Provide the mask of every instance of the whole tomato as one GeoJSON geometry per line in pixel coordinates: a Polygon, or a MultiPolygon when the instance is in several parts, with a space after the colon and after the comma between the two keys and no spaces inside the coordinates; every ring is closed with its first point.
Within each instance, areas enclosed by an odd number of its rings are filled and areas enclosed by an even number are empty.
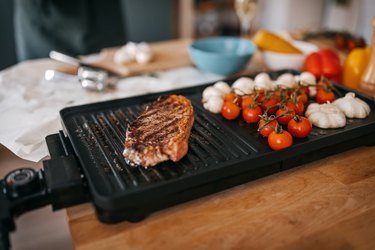
{"type": "Polygon", "coordinates": [[[304,111],[305,107],[302,101],[296,100],[290,99],[292,100],[290,100],[286,102],[286,106],[290,109],[294,110],[297,115],[302,115],[304,111]]]}
{"type": "Polygon", "coordinates": [[[271,132],[274,131],[274,130],[278,124],[276,119],[274,119],[267,117],[261,117],[260,121],[259,122],[258,130],[261,135],[265,137],[268,137],[271,132]]]}
{"type": "Polygon", "coordinates": [[[279,125],[274,131],[272,131],[268,137],[268,144],[272,150],[279,150],[290,147],[293,143],[293,139],[291,134],[287,131],[283,130],[279,125]]]}
{"type": "Polygon", "coordinates": [[[306,93],[301,91],[297,96],[297,100],[301,101],[305,106],[308,102],[308,95],[306,93]]]}
{"type": "Polygon", "coordinates": [[[351,38],[347,43],[347,47],[349,51],[353,50],[354,49],[358,46],[357,45],[355,38],[351,38]]]}
{"type": "Polygon", "coordinates": [[[226,94],[224,98],[224,102],[231,102],[236,104],[237,106],[241,106],[241,102],[242,100],[241,96],[238,95],[233,92],[229,92],[231,93],[226,94]]]}
{"type": "Polygon", "coordinates": [[[278,109],[277,105],[279,101],[277,98],[272,95],[273,96],[268,96],[263,99],[261,105],[263,110],[267,111],[267,114],[274,114],[277,110],[278,109]]]}
{"type": "Polygon", "coordinates": [[[341,34],[337,34],[335,37],[335,43],[337,48],[341,50],[346,48],[346,44],[347,42],[345,37],[343,37],[345,36],[341,34]]]}
{"type": "Polygon", "coordinates": [[[308,136],[311,132],[312,128],[312,125],[309,119],[305,117],[300,116],[296,116],[288,122],[288,130],[292,135],[293,136],[299,138],[304,138],[308,136]]]}
{"type": "Polygon", "coordinates": [[[238,107],[235,103],[228,101],[226,102],[225,102],[222,108],[221,112],[223,117],[228,120],[232,120],[236,119],[239,115],[240,114],[240,110],[239,105],[238,107]]]}
{"type": "Polygon", "coordinates": [[[329,90],[323,89],[321,89],[317,91],[316,98],[316,102],[320,104],[326,103],[327,101],[332,102],[335,100],[335,95],[332,91],[328,89],[329,90]]]}
{"type": "Polygon", "coordinates": [[[295,111],[292,109],[287,108],[289,107],[284,106],[277,110],[276,114],[277,120],[279,124],[287,125],[290,120],[296,115],[295,111]]]}
{"type": "Polygon", "coordinates": [[[255,103],[255,99],[254,96],[244,96],[243,95],[242,100],[241,104],[243,110],[244,109],[255,103]]]}
{"type": "Polygon", "coordinates": [[[243,109],[242,114],[244,120],[248,123],[257,123],[260,119],[261,114],[262,116],[262,110],[258,105],[254,105],[254,104],[243,109]]]}
{"type": "Polygon", "coordinates": [[[328,89],[330,89],[332,85],[330,80],[324,77],[321,77],[319,81],[317,83],[316,87],[316,91],[328,89]]]}

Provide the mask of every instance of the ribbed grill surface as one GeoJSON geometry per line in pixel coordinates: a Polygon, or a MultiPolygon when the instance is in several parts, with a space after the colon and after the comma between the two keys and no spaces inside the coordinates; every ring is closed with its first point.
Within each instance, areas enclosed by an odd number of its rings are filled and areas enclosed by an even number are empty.
{"type": "Polygon", "coordinates": [[[122,190],[126,190],[138,187],[152,184],[191,174],[202,168],[215,167],[217,164],[236,159],[256,152],[258,150],[244,139],[223,126],[219,126],[215,118],[200,111],[201,107],[194,106],[195,112],[195,120],[189,140],[189,150],[187,155],[180,161],[175,163],[170,161],[162,163],[155,167],[146,168],[142,167],[133,167],[127,164],[122,155],[126,129],[128,124],[136,119],[139,113],[144,109],[143,105],[132,105],[124,107],[106,110],[80,115],[75,115],[73,120],[75,124],[77,134],[90,156],[91,164],[95,165],[101,180],[96,180],[103,185],[104,189],[112,193],[122,190]]]}

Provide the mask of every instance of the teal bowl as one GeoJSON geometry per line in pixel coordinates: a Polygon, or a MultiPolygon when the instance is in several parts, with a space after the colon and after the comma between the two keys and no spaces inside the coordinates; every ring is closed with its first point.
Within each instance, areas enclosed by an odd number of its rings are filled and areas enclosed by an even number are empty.
{"type": "Polygon", "coordinates": [[[192,62],[202,71],[223,75],[228,75],[233,74],[245,68],[247,64],[256,50],[256,45],[248,40],[236,37],[212,37],[195,40],[188,49],[192,62]]]}

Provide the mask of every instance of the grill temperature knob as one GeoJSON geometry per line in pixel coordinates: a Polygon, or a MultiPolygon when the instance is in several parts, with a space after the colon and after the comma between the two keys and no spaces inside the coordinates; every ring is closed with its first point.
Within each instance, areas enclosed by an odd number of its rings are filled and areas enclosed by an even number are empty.
{"type": "Polygon", "coordinates": [[[21,168],[13,171],[7,174],[5,178],[6,188],[7,192],[11,197],[16,198],[24,196],[29,194],[37,190],[39,185],[37,176],[36,171],[30,168],[21,168]]]}

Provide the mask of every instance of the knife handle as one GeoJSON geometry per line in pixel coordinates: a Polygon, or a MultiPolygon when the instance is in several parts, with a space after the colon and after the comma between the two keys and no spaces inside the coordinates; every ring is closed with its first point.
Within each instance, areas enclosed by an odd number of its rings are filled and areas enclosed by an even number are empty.
{"type": "Polygon", "coordinates": [[[50,50],[49,57],[52,59],[75,66],[79,66],[82,64],[80,60],[78,58],[68,55],[62,53],[57,51],[52,50],[51,52],[50,50]]]}

